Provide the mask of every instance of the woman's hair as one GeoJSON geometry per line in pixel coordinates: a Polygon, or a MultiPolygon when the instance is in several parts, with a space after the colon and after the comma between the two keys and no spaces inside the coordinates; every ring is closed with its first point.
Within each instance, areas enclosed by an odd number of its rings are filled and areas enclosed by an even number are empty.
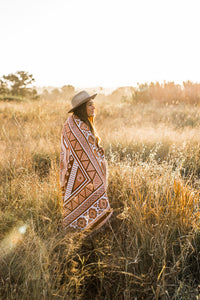
{"type": "Polygon", "coordinates": [[[87,109],[86,108],[87,102],[84,103],[76,108],[75,108],[73,112],[78,118],[89,126],[89,128],[94,136],[95,136],[97,143],[98,146],[99,144],[100,138],[98,136],[95,129],[94,124],[94,117],[88,117],[87,113],[87,109]]]}

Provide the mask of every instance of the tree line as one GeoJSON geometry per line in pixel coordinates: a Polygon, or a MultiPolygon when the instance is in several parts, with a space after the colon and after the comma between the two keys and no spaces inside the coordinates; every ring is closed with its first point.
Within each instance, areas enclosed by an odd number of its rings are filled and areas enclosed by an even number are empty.
{"type": "MultiPolygon", "coordinates": [[[[151,101],[156,100],[160,102],[171,104],[177,104],[182,102],[192,104],[200,104],[200,83],[194,83],[190,81],[185,81],[182,85],[164,81],[163,83],[156,82],[137,84],[137,87],[121,87],[115,90],[109,97],[114,100],[118,98],[133,103],[146,103],[151,101]],[[127,89],[128,88],[129,92],[127,95],[127,89]]],[[[47,100],[69,99],[75,92],[75,88],[71,85],[65,85],[61,88],[44,89],[39,95],[37,90],[33,85],[35,81],[33,75],[27,72],[23,71],[17,71],[16,73],[12,73],[7,75],[3,75],[0,79],[0,100],[6,100],[37,99],[41,98],[47,100]]]]}
{"type": "Polygon", "coordinates": [[[163,103],[174,104],[182,103],[195,104],[200,104],[200,83],[194,83],[188,80],[182,83],[182,85],[171,82],[166,82],[160,83],[158,82],[154,82],[142,84],[138,84],[137,88],[133,89],[132,96],[132,101],[137,103],[138,102],[149,102],[153,100],[156,100],[163,103]]]}
{"type": "Polygon", "coordinates": [[[33,75],[27,72],[23,71],[17,71],[16,73],[12,73],[7,75],[3,75],[0,79],[0,100],[10,101],[13,100],[19,101],[23,99],[27,99],[32,100],[41,98],[46,100],[50,100],[65,99],[71,97],[75,92],[75,88],[71,85],[65,85],[61,88],[43,89],[43,91],[39,94],[37,90],[34,86],[35,79],[34,79],[33,75]]]}
{"type": "Polygon", "coordinates": [[[7,75],[3,75],[0,79],[0,99],[3,100],[17,100],[21,98],[36,99],[39,97],[39,96],[36,89],[33,85],[35,81],[33,75],[28,73],[29,72],[21,71],[17,71],[16,73],[12,73],[7,75]]]}

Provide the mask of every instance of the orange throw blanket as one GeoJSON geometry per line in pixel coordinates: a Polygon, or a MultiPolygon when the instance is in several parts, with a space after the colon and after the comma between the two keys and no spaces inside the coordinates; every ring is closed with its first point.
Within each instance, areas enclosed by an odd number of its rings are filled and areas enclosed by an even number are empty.
{"type": "Polygon", "coordinates": [[[107,221],[112,214],[106,192],[106,166],[103,152],[101,148],[96,145],[94,136],[89,129],[88,125],[83,122],[78,118],[72,114],[65,123],[62,131],[61,142],[60,171],[60,181],[63,199],[63,224],[65,228],[71,227],[75,229],[98,229],[107,221]]]}

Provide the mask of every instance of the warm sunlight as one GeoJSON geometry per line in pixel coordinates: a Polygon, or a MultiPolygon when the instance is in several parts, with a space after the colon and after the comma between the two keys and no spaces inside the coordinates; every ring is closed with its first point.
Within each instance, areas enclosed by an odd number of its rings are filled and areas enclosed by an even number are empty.
{"type": "Polygon", "coordinates": [[[35,299],[127,300],[134,299],[200,299],[200,86],[200,44],[199,40],[200,18],[200,0],[0,0],[0,166],[0,299],[30,300],[35,299]]]}

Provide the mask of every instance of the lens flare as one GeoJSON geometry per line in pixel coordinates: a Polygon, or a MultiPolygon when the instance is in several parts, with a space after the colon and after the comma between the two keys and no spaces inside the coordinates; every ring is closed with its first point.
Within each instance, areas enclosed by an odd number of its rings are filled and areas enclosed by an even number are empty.
{"type": "Polygon", "coordinates": [[[0,243],[0,255],[1,257],[6,255],[10,253],[19,243],[20,242],[22,241],[23,237],[23,236],[26,232],[28,226],[25,223],[24,225],[13,228],[7,235],[0,243]]]}
{"type": "Polygon", "coordinates": [[[22,234],[25,234],[26,233],[27,225],[22,225],[24,226],[19,227],[18,231],[22,234]]]}

